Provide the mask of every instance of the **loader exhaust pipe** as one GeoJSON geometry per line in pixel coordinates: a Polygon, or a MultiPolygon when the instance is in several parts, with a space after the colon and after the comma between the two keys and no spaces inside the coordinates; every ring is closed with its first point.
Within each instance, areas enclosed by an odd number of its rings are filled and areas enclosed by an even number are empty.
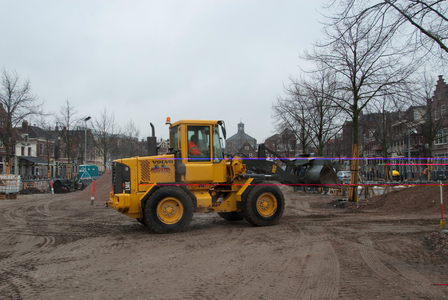
{"type": "Polygon", "coordinates": [[[158,155],[158,151],[157,142],[155,134],[155,128],[153,124],[151,122],[150,125],[152,129],[152,135],[151,137],[147,137],[147,155],[149,156],[153,156],[158,155]]]}

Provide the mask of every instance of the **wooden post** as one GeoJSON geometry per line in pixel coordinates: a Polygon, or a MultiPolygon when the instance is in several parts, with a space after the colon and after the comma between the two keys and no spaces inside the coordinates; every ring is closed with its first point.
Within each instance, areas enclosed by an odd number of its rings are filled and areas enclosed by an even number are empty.
{"type": "Polygon", "coordinates": [[[359,163],[358,159],[359,155],[359,149],[358,144],[353,144],[352,147],[352,152],[351,171],[350,187],[349,191],[348,200],[350,202],[357,202],[358,200],[358,177],[359,163]]]}
{"type": "Polygon", "coordinates": [[[9,162],[5,162],[5,174],[9,175],[10,173],[10,166],[9,162]]]}

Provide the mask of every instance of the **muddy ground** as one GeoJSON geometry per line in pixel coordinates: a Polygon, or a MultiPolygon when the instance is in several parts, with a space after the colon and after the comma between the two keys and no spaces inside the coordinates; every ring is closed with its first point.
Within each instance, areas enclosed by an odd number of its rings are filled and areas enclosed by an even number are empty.
{"type": "Polygon", "coordinates": [[[21,195],[16,200],[0,200],[0,299],[281,299],[448,299],[448,279],[448,238],[439,232],[440,210],[438,187],[413,188],[364,201],[355,206],[338,201],[341,197],[316,194],[293,193],[291,187],[282,186],[287,204],[284,215],[278,225],[270,227],[254,227],[245,221],[227,222],[215,214],[197,214],[185,232],[165,235],[148,232],[144,226],[104,205],[110,186],[110,179],[101,177],[98,183],[94,202],[91,206],[89,187],[82,192],[54,195],[49,194],[21,195]],[[415,205],[416,201],[427,201],[426,205],[415,205]]]}

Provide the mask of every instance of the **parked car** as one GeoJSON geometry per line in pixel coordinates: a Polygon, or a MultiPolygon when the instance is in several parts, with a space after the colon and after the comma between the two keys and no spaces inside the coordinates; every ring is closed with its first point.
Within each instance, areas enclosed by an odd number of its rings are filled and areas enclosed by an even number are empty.
{"type": "Polygon", "coordinates": [[[337,176],[339,179],[339,180],[343,182],[350,181],[351,175],[351,171],[339,171],[338,173],[337,171],[337,176]]]}

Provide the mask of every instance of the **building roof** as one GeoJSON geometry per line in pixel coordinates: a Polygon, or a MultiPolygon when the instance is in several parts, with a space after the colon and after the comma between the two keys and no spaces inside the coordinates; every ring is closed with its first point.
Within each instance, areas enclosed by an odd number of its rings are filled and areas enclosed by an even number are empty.
{"type": "Polygon", "coordinates": [[[20,159],[23,159],[33,163],[37,165],[46,165],[47,163],[47,161],[43,159],[38,157],[28,156],[19,156],[20,159]]]}
{"type": "Polygon", "coordinates": [[[244,132],[244,125],[241,121],[238,125],[238,132],[232,136],[225,140],[230,142],[235,141],[254,141],[254,144],[256,144],[256,139],[252,137],[244,132]]]}

